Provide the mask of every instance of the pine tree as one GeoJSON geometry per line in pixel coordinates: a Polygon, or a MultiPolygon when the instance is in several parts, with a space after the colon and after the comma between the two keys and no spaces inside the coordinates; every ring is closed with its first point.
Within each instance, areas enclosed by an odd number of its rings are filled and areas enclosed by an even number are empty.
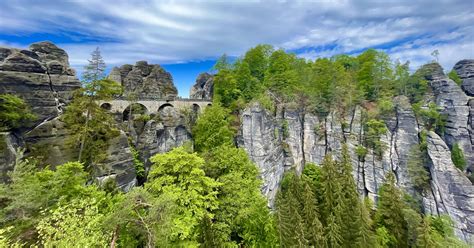
{"type": "Polygon", "coordinates": [[[341,234],[341,228],[339,224],[338,223],[337,217],[332,213],[331,213],[327,220],[326,232],[327,246],[330,248],[334,248],[341,247],[342,242],[343,242],[341,234]]]}
{"type": "Polygon", "coordinates": [[[108,114],[98,106],[97,101],[109,99],[114,95],[121,93],[121,88],[119,84],[109,79],[104,79],[104,74],[106,66],[98,48],[92,52],[89,64],[85,66],[82,77],[83,83],[83,88],[79,89],[76,93],[73,101],[66,110],[65,115],[63,119],[75,135],[74,139],[79,141],[78,161],[84,162],[90,162],[92,156],[88,153],[87,160],[83,158],[84,152],[88,150],[94,154],[93,150],[103,150],[107,148],[104,143],[100,147],[96,147],[91,143],[98,142],[105,143],[110,138],[118,134],[117,130],[113,128],[113,121],[107,117],[108,114]],[[82,116],[85,111],[86,117],[82,116]],[[106,134],[110,133],[110,137],[106,134]],[[99,125],[103,128],[98,128],[99,125]]]}
{"type": "Polygon", "coordinates": [[[308,240],[308,245],[315,247],[325,247],[324,230],[321,222],[319,218],[318,206],[317,201],[312,189],[308,180],[303,180],[304,187],[302,196],[303,206],[302,215],[304,216],[305,224],[305,239],[308,240]]]}
{"type": "Polygon", "coordinates": [[[332,159],[331,155],[327,155],[324,159],[322,166],[321,181],[323,198],[322,207],[322,215],[326,228],[326,236],[328,247],[341,247],[343,240],[342,233],[342,229],[344,225],[342,218],[343,212],[343,203],[340,180],[339,179],[340,176],[337,170],[335,161],[332,159]]]}
{"type": "Polygon", "coordinates": [[[307,246],[307,241],[305,238],[305,225],[302,216],[302,209],[300,199],[301,191],[298,178],[294,172],[291,172],[287,174],[282,182],[282,186],[277,196],[277,201],[276,203],[277,207],[276,216],[280,242],[282,247],[303,247],[307,246]]]}
{"type": "Polygon", "coordinates": [[[368,208],[364,201],[360,204],[358,215],[358,221],[356,224],[358,227],[358,232],[356,236],[355,243],[355,247],[365,248],[366,247],[372,247],[375,245],[374,242],[374,235],[372,229],[372,222],[368,208]]]}
{"type": "Polygon", "coordinates": [[[356,184],[352,175],[352,164],[347,146],[345,143],[342,147],[342,157],[339,163],[339,167],[341,168],[341,174],[339,178],[341,187],[342,199],[341,204],[342,204],[341,208],[343,212],[341,216],[343,225],[341,231],[342,229],[343,245],[346,247],[351,247],[353,244],[353,242],[357,237],[360,232],[361,224],[362,220],[360,220],[361,204],[356,188],[356,184]]]}
{"type": "Polygon", "coordinates": [[[406,206],[402,199],[401,193],[395,184],[395,178],[393,173],[389,173],[385,182],[380,189],[379,194],[378,206],[376,216],[375,218],[377,227],[385,227],[390,235],[394,237],[396,240],[390,242],[389,245],[391,247],[407,247],[407,224],[405,220],[403,210],[406,206]]]}

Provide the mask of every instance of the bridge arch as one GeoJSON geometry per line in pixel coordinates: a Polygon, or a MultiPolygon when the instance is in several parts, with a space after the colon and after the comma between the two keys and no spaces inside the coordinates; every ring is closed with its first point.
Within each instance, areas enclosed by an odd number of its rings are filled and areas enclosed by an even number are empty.
{"type": "Polygon", "coordinates": [[[193,103],[192,106],[192,111],[195,113],[200,113],[201,111],[201,106],[199,104],[195,103],[193,103]]]}
{"type": "Polygon", "coordinates": [[[100,107],[100,108],[104,109],[108,111],[111,111],[112,107],[112,104],[107,102],[105,102],[101,104],[100,107]]]}
{"type": "Polygon", "coordinates": [[[167,102],[167,103],[162,104],[158,109],[157,113],[158,112],[159,113],[166,107],[170,107],[174,108],[174,106],[170,103],[167,102]]]}
{"type": "Polygon", "coordinates": [[[140,103],[132,103],[125,108],[122,113],[122,120],[124,121],[128,121],[132,117],[135,115],[141,115],[148,114],[149,112],[148,108],[144,105],[140,103]]]}

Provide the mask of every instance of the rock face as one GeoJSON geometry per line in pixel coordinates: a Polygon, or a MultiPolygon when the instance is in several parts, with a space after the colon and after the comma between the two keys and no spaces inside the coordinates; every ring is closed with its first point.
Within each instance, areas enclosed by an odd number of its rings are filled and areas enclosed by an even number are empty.
{"type": "Polygon", "coordinates": [[[434,132],[428,133],[428,154],[431,161],[430,171],[431,175],[431,187],[432,195],[434,199],[429,206],[425,207],[432,214],[448,214],[454,222],[456,234],[467,241],[474,233],[474,187],[471,183],[460,170],[456,168],[451,160],[451,156],[449,148],[441,138],[434,132]]]}
{"type": "Polygon", "coordinates": [[[208,73],[202,73],[198,75],[198,76],[195,83],[192,87],[190,91],[190,98],[193,99],[211,99],[213,95],[214,76],[208,73]]]}
{"type": "Polygon", "coordinates": [[[146,163],[146,165],[150,165],[149,158],[154,154],[167,152],[174,148],[182,145],[187,141],[191,141],[191,135],[189,131],[186,127],[185,114],[182,113],[177,109],[171,106],[167,106],[159,111],[158,116],[151,120],[146,122],[142,130],[134,129],[135,142],[137,150],[140,151],[141,157],[146,163]]]}
{"type": "MultiPolygon", "coordinates": [[[[2,133],[0,137],[0,180],[4,183],[7,179],[6,173],[13,169],[18,155],[16,149],[20,148],[25,149],[24,156],[32,156],[40,160],[42,164],[56,166],[67,162],[76,160],[77,152],[68,144],[69,132],[59,117],[67,103],[72,99],[73,91],[81,86],[74,71],[69,65],[67,53],[50,42],[40,42],[30,45],[29,50],[24,50],[12,48],[0,48],[0,94],[8,93],[16,95],[24,99],[32,109],[33,113],[37,115],[37,122],[27,130],[20,132],[16,130],[10,133],[2,133]]],[[[107,177],[113,177],[121,188],[127,190],[136,183],[133,159],[125,134],[123,133],[118,137],[111,141],[106,161],[100,166],[95,166],[94,176],[100,179],[107,177]]]]}
{"type": "Polygon", "coordinates": [[[177,94],[177,90],[173,83],[173,80],[171,74],[163,69],[160,65],[155,65],[149,64],[145,61],[139,61],[134,65],[127,64],[120,67],[113,68],[109,76],[109,78],[122,84],[124,91],[123,95],[126,97],[132,94],[136,95],[137,98],[142,98],[171,99],[175,98],[177,94]]]}
{"type": "Polygon", "coordinates": [[[62,112],[63,107],[72,98],[72,91],[80,87],[80,83],[76,77],[73,69],[69,66],[67,53],[50,42],[40,42],[30,45],[29,50],[25,50],[0,47],[0,94],[11,93],[20,96],[32,107],[32,111],[38,116],[38,123],[45,119],[53,118],[62,112]]]}
{"type": "Polygon", "coordinates": [[[269,202],[272,207],[276,195],[279,184],[285,170],[285,164],[286,156],[282,144],[281,128],[271,115],[259,105],[253,105],[245,110],[242,114],[241,118],[242,122],[238,142],[239,146],[244,148],[252,160],[258,165],[263,182],[262,191],[269,199],[269,202]]]}
{"type": "MultiPolygon", "coordinates": [[[[259,168],[263,181],[262,191],[269,199],[269,205],[273,206],[275,195],[284,172],[294,167],[300,173],[306,163],[321,163],[326,154],[331,154],[336,157],[340,156],[341,146],[345,142],[348,146],[353,166],[353,174],[360,193],[376,201],[378,192],[388,172],[393,172],[397,180],[397,185],[409,193],[415,193],[408,170],[409,151],[419,144],[419,125],[408,99],[404,95],[393,99],[395,110],[384,118],[388,131],[379,139],[386,148],[381,156],[377,156],[369,149],[364,159],[357,156],[356,149],[362,142],[364,134],[362,107],[357,107],[345,116],[333,113],[323,118],[306,113],[306,114],[279,106],[273,115],[258,104],[250,106],[242,112],[240,132],[237,140],[238,146],[243,147],[259,168]]],[[[448,214],[455,222],[456,234],[467,241],[472,235],[474,206],[472,185],[464,173],[454,167],[450,156],[450,147],[455,143],[460,145],[470,166],[474,164],[473,155],[474,100],[467,96],[458,85],[444,75],[442,68],[436,64],[431,64],[427,70],[426,78],[433,91],[432,99],[440,106],[441,112],[447,115],[446,131],[442,138],[433,133],[429,133],[428,150],[430,159],[431,187],[423,197],[425,213],[448,214]]]]}
{"type": "MultiPolygon", "coordinates": [[[[431,71],[435,71],[432,75],[426,77],[433,91],[436,104],[441,108],[441,113],[447,116],[447,120],[443,139],[450,148],[452,148],[454,144],[458,144],[462,150],[467,161],[470,169],[472,171],[474,164],[474,151],[473,147],[474,143],[471,143],[473,130],[470,120],[470,112],[469,99],[470,99],[456,83],[444,75],[442,68],[437,64],[430,64],[423,67],[428,67],[429,65],[431,71]]],[[[466,65],[462,60],[455,65],[466,65]]]]}
{"type": "Polygon", "coordinates": [[[461,87],[465,92],[466,94],[470,96],[474,96],[474,59],[469,59],[471,60],[462,60],[456,63],[453,69],[457,72],[458,76],[463,80],[461,87]]]}
{"type": "Polygon", "coordinates": [[[12,133],[8,132],[2,132],[0,135],[0,182],[8,182],[8,177],[7,173],[12,170],[13,170],[16,160],[18,156],[17,151],[18,146],[19,148],[18,140],[12,133]]]}

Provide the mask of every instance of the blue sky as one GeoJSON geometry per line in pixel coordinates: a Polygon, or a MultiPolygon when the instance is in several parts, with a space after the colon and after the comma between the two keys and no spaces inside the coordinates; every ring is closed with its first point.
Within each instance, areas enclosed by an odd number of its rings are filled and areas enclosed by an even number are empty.
{"type": "Polygon", "coordinates": [[[439,61],[447,71],[459,60],[466,58],[474,58],[474,1],[465,0],[441,1],[364,1],[333,0],[301,1],[157,1],[81,0],[70,1],[2,0],[0,4],[0,46],[27,48],[30,43],[49,39],[68,52],[71,65],[80,73],[91,51],[99,46],[109,68],[142,60],[160,64],[172,74],[181,96],[186,96],[198,73],[210,70],[216,58],[224,53],[236,57],[242,55],[247,49],[261,43],[266,43],[295,53],[304,58],[313,59],[342,53],[355,54],[372,47],[386,51],[394,59],[404,61],[409,60],[413,69],[433,59],[430,54],[435,49],[440,51],[439,61]]]}

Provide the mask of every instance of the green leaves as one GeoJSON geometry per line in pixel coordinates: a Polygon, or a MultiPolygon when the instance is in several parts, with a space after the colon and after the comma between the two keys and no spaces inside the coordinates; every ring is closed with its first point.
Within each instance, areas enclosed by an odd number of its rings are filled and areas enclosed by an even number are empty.
{"type": "Polygon", "coordinates": [[[177,240],[196,239],[195,227],[199,224],[201,220],[209,211],[217,208],[217,189],[221,184],[206,176],[203,169],[204,165],[204,160],[194,153],[188,153],[184,148],[179,147],[165,154],[157,154],[151,158],[153,165],[148,178],[149,182],[144,185],[146,189],[158,197],[170,197],[176,204],[178,213],[174,220],[174,228],[171,234],[172,239],[177,240]]]}
{"type": "Polygon", "coordinates": [[[213,106],[210,106],[205,109],[203,114],[199,117],[193,129],[193,137],[196,151],[201,152],[211,151],[213,149],[222,145],[229,145],[233,144],[233,139],[234,133],[230,126],[230,116],[228,110],[222,107],[218,104],[214,104],[213,106]]]}
{"type": "Polygon", "coordinates": [[[22,127],[27,126],[29,122],[35,120],[36,116],[32,114],[28,105],[20,98],[14,95],[8,94],[0,94],[0,131],[4,131],[8,130],[22,127]]]}
{"type": "Polygon", "coordinates": [[[462,150],[457,143],[455,143],[452,148],[451,153],[451,158],[455,166],[463,172],[466,167],[467,163],[462,150]]]}

